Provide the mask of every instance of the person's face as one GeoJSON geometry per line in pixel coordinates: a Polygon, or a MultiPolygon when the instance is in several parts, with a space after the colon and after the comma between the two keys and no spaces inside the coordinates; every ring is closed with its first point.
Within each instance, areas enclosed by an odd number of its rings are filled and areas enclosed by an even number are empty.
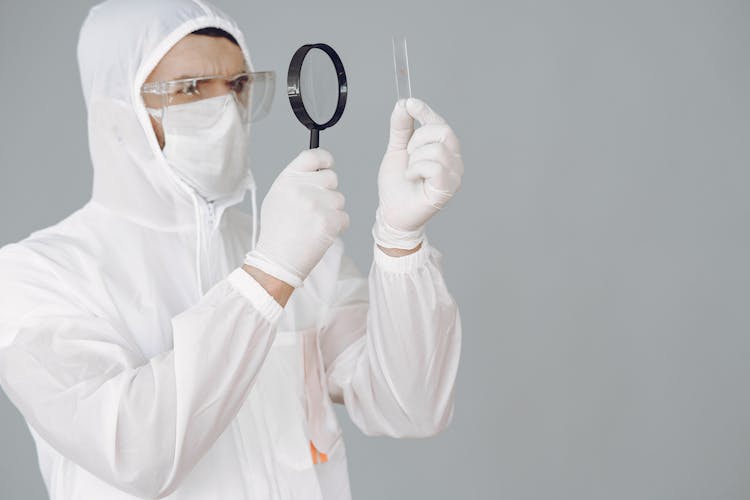
{"type": "MultiPolygon", "coordinates": [[[[168,53],[163,57],[147,78],[145,82],[170,81],[193,77],[216,75],[231,77],[248,70],[241,49],[227,38],[189,34],[172,47],[168,53]]],[[[150,115],[151,123],[161,148],[164,149],[164,135],[160,122],[150,115]]],[[[159,96],[153,95],[143,95],[144,102],[147,107],[158,108],[162,106],[159,96]]]]}

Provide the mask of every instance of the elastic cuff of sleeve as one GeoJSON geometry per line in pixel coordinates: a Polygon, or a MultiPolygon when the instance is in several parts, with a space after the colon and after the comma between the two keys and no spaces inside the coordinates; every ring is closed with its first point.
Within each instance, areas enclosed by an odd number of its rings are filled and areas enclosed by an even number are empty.
{"type": "Polygon", "coordinates": [[[374,246],[374,261],[379,268],[390,273],[409,273],[424,265],[428,261],[430,254],[430,246],[426,236],[422,241],[422,245],[420,249],[413,253],[404,256],[396,257],[388,255],[379,248],[377,242],[374,246]]]}
{"type": "Polygon", "coordinates": [[[247,253],[244,259],[244,264],[245,264],[255,267],[272,276],[286,283],[295,288],[299,288],[303,286],[303,281],[295,274],[289,271],[283,267],[273,262],[258,251],[258,250],[254,250],[247,253]]]}
{"type": "Polygon", "coordinates": [[[424,225],[415,231],[405,231],[397,229],[389,225],[383,220],[380,205],[376,211],[375,222],[372,229],[372,235],[375,242],[380,245],[386,248],[411,249],[416,247],[424,239],[425,231],[424,225]]]}
{"type": "Polygon", "coordinates": [[[234,289],[250,301],[254,308],[272,324],[281,316],[283,309],[273,297],[245,270],[240,267],[234,270],[228,275],[227,280],[234,289]]]}

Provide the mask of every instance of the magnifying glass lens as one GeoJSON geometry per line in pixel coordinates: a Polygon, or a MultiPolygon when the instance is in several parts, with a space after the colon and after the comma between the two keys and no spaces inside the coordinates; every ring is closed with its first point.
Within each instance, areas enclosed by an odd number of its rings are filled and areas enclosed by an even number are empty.
{"type": "Polygon", "coordinates": [[[300,78],[300,91],[305,108],[312,119],[319,124],[326,123],[335,113],[339,97],[339,84],[336,70],[330,57],[320,49],[311,49],[303,61],[300,78]]]}

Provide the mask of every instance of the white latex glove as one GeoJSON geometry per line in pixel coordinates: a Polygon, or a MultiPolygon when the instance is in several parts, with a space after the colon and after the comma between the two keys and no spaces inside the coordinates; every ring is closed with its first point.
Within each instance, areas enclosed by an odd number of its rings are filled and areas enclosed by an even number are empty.
{"type": "Polygon", "coordinates": [[[378,177],[379,203],[372,232],[375,242],[383,248],[413,249],[424,239],[424,224],[450,200],[460,186],[464,168],[458,139],[449,125],[424,102],[418,99],[398,100],[391,116],[389,144],[381,164],[378,177]],[[414,132],[414,119],[418,120],[422,126],[414,132]]]}
{"type": "Polygon", "coordinates": [[[332,170],[333,158],[329,152],[320,148],[303,151],[281,172],[270,188],[262,203],[260,214],[260,231],[256,248],[245,255],[244,263],[257,268],[283,281],[296,288],[302,286],[303,281],[332,244],[339,233],[349,227],[349,215],[344,211],[345,197],[337,190],[338,182],[336,173],[332,170]]]}

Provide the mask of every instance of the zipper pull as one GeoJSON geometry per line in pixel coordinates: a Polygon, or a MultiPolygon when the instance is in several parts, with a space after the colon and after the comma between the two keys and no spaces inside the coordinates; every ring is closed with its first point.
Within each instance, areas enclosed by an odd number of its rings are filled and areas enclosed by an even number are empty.
{"type": "Polygon", "coordinates": [[[214,206],[214,201],[210,201],[207,205],[208,211],[208,218],[210,226],[213,227],[215,217],[214,206]]]}

